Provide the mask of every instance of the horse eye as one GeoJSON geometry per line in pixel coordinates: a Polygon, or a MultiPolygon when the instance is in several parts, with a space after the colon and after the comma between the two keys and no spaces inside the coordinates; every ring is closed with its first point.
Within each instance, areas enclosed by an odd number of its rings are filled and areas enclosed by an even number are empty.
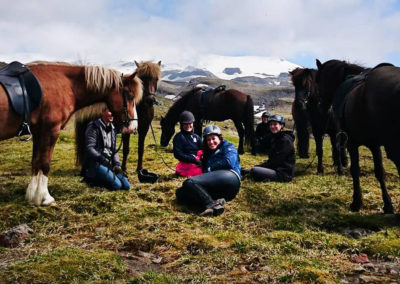
{"type": "Polygon", "coordinates": [[[134,97],[129,95],[128,97],[127,95],[127,100],[129,101],[133,101],[134,97]]]}

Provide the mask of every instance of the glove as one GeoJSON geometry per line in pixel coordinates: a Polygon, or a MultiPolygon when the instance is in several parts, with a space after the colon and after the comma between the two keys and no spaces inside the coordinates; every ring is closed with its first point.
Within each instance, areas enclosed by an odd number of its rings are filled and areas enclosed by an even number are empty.
{"type": "Polygon", "coordinates": [[[124,175],[124,172],[120,166],[114,166],[113,171],[117,176],[119,174],[124,175]]]}
{"type": "Polygon", "coordinates": [[[200,167],[202,166],[202,161],[200,160],[195,160],[197,161],[193,164],[195,164],[200,167]]]}

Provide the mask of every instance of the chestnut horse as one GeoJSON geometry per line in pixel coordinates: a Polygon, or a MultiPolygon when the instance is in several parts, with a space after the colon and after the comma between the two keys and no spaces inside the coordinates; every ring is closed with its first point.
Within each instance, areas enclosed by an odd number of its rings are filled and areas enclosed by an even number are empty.
{"type": "MultiPolygon", "coordinates": [[[[121,77],[117,71],[97,66],[78,66],[65,63],[35,62],[28,65],[31,72],[36,76],[40,83],[43,97],[41,103],[30,115],[31,127],[33,141],[32,164],[32,176],[26,192],[26,200],[37,205],[48,205],[54,202],[54,198],[48,192],[48,176],[54,147],[61,131],[65,126],[72,114],[82,108],[100,103],[105,103],[114,115],[116,124],[123,127],[123,132],[135,132],[137,127],[135,105],[142,98],[142,89],[140,79],[132,75],[121,77]]],[[[8,139],[17,135],[17,131],[23,120],[22,116],[17,115],[11,107],[7,95],[4,90],[0,87],[0,140],[8,139]]]]}
{"type": "MultiPolygon", "coordinates": [[[[157,64],[147,61],[139,63],[135,61],[137,67],[136,72],[137,76],[143,81],[143,100],[137,105],[138,119],[138,154],[137,171],[142,169],[144,150],[144,145],[145,139],[154,116],[154,108],[153,106],[156,102],[155,96],[161,76],[161,60],[157,64]]],[[[123,148],[122,170],[126,171],[126,167],[127,157],[129,153],[130,134],[122,134],[123,148]]]]}
{"type": "MultiPolygon", "coordinates": [[[[382,163],[382,154],[379,146],[384,146],[388,158],[394,162],[400,175],[400,125],[400,118],[398,114],[400,107],[400,68],[387,64],[381,64],[374,68],[354,87],[347,93],[341,113],[341,126],[348,136],[348,148],[351,160],[351,173],[353,180],[353,201],[350,207],[351,211],[359,211],[362,205],[362,198],[359,177],[360,172],[358,147],[363,144],[370,149],[373,156],[375,176],[380,183],[384,205],[383,209],[384,213],[393,213],[394,211],[390,196],[388,194],[385,182],[385,175],[382,163]]],[[[336,104],[339,93],[336,92],[349,75],[355,75],[365,70],[363,67],[343,61],[335,60],[328,61],[323,64],[317,59],[318,70],[317,75],[317,83],[322,99],[322,105],[325,110],[336,104]]]]}
{"type": "Polygon", "coordinates": [[[202,126],[203,120],[220,121],[231,119],[234,123],[239,135],[239,141],[238,154],[244,154],[244,137],[246,140],[246,144],[251,144],[251,149],[254,150],[254,110],[253,101],[250,96],[237,90],[233,89],[224,90],[213,94],[206,106],[202,106],[201,99],[201,94],[202,88],[194,88],[181,96],[171,107],[168,111],[165,117],[160,120],[162,130],[161,139],[161,146],[167,146],[171,138],[175,132],[175,125],[178,121],[180,113],[186,110],[190,111],[195,115],[194,132],[201,136],[202,132],[202,126]]]}
{"type": "Polygon", "coordinates": [[[318,159],[317,173],[323,173],[323,165],[322,161],[323,155],[323,140],[326,133],[329,134],[332,150],[332,155],[334,163],[337,167],[337,171],[339,175],[343,175],[343,166],[347,166],[347,157],[344,145],[337,145],[337,135],[340,130],[338,123],[334,120],[332,111],[324,113],[320,105],[321,98],[319,97],[316,82],[316,76],[317,70],[306,68],[297,68],[290,72],[292,83],[295,88],[295,99],[292,106],[292,114],[295,122],[297,133],[297,144],[300,157],[308,158],[309,136],[308,125],[311,124],[312,131],[316,145],[316,152],[318,159]]]}

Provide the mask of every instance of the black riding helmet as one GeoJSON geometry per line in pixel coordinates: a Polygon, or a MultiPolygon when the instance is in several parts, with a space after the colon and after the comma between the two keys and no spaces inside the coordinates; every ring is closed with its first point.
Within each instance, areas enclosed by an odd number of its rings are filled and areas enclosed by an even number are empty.
{"type": "Polygon", "coordinates": [[[194,114],[193,116],[192,112],[188,111],[184,111],[180,114],[179,118],[179,122],[182,124],[183,123],[193,123],[195,121],[194,114]]]}
{"type": "Polygon", "coordinates": [[[285,121],[284,117],[280,116],[282,115],[275,114],[269,117],[269,122],[276,121],[274,122],[278,122],[284,125],[285,125],[285,121]]]}
{"type": "Polygon", "coordinates": [[[263,117],[261,118],[265,117],[269,118],[271,115],[268,111],[264,111],[266,112],[263,112],[261,117],[263,117]]]}

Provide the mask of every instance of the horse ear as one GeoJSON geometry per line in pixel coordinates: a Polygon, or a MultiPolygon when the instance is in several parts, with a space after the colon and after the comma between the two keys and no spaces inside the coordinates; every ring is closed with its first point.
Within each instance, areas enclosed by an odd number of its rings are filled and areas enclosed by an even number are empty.
{"type": "Polygon", "coordinates": [[[322,65],[322,64],[317,58],[316,60],[316,64],[318,69],[321,69],[322,65]]]}
{"type": "Polygon", "coordinates": [[[161,66],[161,59],[158,63],[159,66],[161,66]]]}
{"type": "Polygon", "coordinates": [[[141,66],[140,65],[135,59],[134,61],[137,67],[141,66]]]}

